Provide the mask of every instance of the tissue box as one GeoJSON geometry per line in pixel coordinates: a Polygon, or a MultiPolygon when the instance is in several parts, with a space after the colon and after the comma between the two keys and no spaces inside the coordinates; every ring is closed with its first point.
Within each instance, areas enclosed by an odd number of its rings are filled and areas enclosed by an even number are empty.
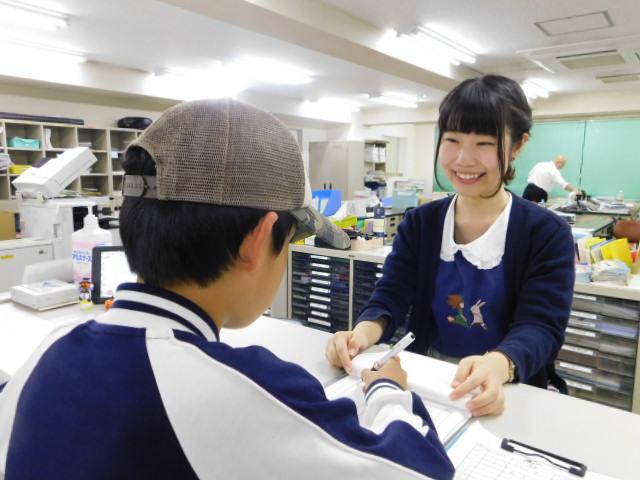
{"type": "Polygon", "coordinates": [[[32,139],[17,137],[12,137],[7,140],[8,147],[13,148],[18,148],[33,149],[35,150],[40,149],[40,140],[36,139],[32,139]]]}
{"type": "Polygon", "coordinates": [[[356,251],[363,251],[370,250],[383,247],[383,237],[377,237],[372,239],[366,240],[362,237],[351,240],[351,250],[356,251]]]}

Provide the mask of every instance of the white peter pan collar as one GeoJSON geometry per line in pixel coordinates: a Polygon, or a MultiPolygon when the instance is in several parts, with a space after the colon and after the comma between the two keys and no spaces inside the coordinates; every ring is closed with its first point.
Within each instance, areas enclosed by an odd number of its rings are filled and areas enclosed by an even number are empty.
{"type": "Polygon", "coordinates": [[[513,196],[510,193],[508,203],[495,221],[484,234],[472,242],[462,245],[455,243],[454,236],[455,205],[458,195],[454,197],[449,206],[445,218],[444,223],[440,257],[443,261],[452,262],[457,251],[461,251],[466,260],[480,270],[491,269],[499,265],[504,254],[505,242],[513,196]]]}

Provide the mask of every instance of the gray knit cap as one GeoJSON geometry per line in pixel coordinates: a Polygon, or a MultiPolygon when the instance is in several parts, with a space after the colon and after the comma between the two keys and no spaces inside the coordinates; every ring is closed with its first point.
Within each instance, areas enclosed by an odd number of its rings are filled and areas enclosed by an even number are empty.
{"type": "Polygon", "coordinates": [[[350,244],[348,236],[311,206],[311,190],[297,142],[284,124],[272,115],[254,107],[235,100],[223,99],[186,102],[170,108],[135,141],[128,146],[143,148],[156,163],[156,177],[129,175],[125,177],[123,192],[125,196],[156,198],[160,200],[197,202],[223,206],[249,207],[267,210],[290,212],[297,221],[296,239],[315,234],[335,248],[346,249],[350,244]]]}

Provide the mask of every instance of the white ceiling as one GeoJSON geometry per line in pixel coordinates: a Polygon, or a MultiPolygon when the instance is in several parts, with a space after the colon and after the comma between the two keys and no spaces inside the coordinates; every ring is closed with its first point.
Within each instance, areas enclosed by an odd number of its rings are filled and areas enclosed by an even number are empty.
{"type": "MultiPolygon", "coordinates": [[[[599,46],[616,46],[617,40],[631,36],[636,37],[631,43],[640,49],[640,1],[630,0],[463,0],[321,0],[326,4],[339,9],[384,29],[407,25],[432,25],[453,33],[460,43],[480,54],[473,68],[483,73],[493,72],[506,74],[520,81],[533,76],[556,92],[565,93],[596,90],[619,89],[620,85],[606,85],[595,79],[596,74],[631,73],[640,73],[640,58],[636,64],[572,72],[567,71],[550,74],[515,52],[592,42],[599,46]],[[605,11],[613,24],[612,27],[548,37],[535,23],[553,19],[587,14],[605,11]]],[[[640,89],[640,82],[626,83],[625,87],[640,89]]]]}
{"type": "MultiPolygon", "coordinates": [[[[281,31],[274,35],[256,32],[256,19],[236,17],[227,22],[184,9],[199,2],[144,0],[30,0],[35,4],[71,15],[71,26],[59,32],[24,30],[0,34],[26,38],[33,42],[66,48],[86,53],[91,60],[147,72],[183,69],[199,69],[220,62],[228,62],[242,55],[261,56],[286,62],[310,72],[315,80],[308,85],[290,86],[255,86],[252,91],[296,100],[315,99],[326,96],[348,98],[370,105],[365,95],[391,91],[428,95],[433,102],[440,101],[446,89],[428,81],[418,81],[414,66],[384,67],[384,59],[357,61],[357,54],[347,57],[338,45],[323,45],[323,36],[333,25],[323,25],[327,18],[320,18],[300,36],[281,31]]],[[[640,81],[606,85],[594,78],[598,73],[640,73],[640,57],[637,64],[578,71],[547,73],[516,52],[586,42],[604,42],[600,47],[619,37],[636,36],[635,42],[640,48],[640,8],[637,0],[482,0],[298,0],[301,8],[313,6],[345,12],[375,33],[382,34],[383,30],[406,25],[433,25],[456,34],[459,41],[479,53],[478,62],[471,67],[477,72],[495,72],[509,75],[520,81],[533,77],[557,93],[620,89],[640,89],[640,81]],[[605,10],[615,26],[609,28],[549,37],[535,26],[535,22],[605,10]]],[[[237,5],[249,3],[257,15],[270,4],[287,3],[269,0],[234,0],[237,5]]],[[[462,75],[458,74],[453,82],[476,73],[467,69],[462,75]]],[[[349,39],[352,45],[357,45],[358,39],[349,39]]],[[[380,52],[368,51],[374,56],[380,52]]]]}

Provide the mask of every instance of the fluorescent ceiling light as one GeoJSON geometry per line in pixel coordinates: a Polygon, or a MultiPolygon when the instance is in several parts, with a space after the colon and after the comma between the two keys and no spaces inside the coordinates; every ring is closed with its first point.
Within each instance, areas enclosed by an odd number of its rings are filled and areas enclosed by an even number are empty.
{"type": "Polygon", "coordinates": [[[264,58],[252,57],[243,57],[231,63],[225,67],[233,71],[237,75],[241,77],[247,78],[256,83],[269,83],[287,85],[299,85],[311,83],[313,80],[308,72],[288,64],[283,63],[264,58]]]}
{"type": "Polygon", "coordinates": [[[239,78],[236,73],[229,70],[217,63],[214,67],[195,70],[172,70],[150,75],[147,81],[147,87],[152,95],[183,100],[191,100],[233,97],[251,86],[251,82],[244,78],[239,78]]]}
{"type": "Polygon", "coordinates": [[[549,95],[549,90],[534,82],[530,80],[525,80],[522,87],[527,97],[534,99],[538,97],[547,98],[549,95]]]}
{"type": "Polygon", "coordinates": [[[11,0],[0,0],[0,23],[14,26],[42,28],[56,30],[66,27],[69,23],[69,17],[63,14],[22,2],[11,0]]]}
{"type": "Polygon", "coordinates": [[[411,100],[397,96],[396,95],[392,96],[385,94],[385,95],[371,96],[369,97],[371,101],[376,103],[404,108],[417,108],[418,106],[415,99],[411,100]]]}
{"type": "Polygon", "coordinates": [[[3,52],[3,63],[44,63],[51,67],[62,67],[71,64],[80,64],[87,60],[85,56],[81,53],[69,50],[24,42],[0,37],[0,48],[3,52]]]}
{"type": "Polygon", "coordinates": [[[548,72],[553,74],[557,73],[552,69],[550,68],[540,61],[532,58],[528,57],[531,62],[535,64],[535,65],[548,72]]]}
{"type": "Polygon", "coordinates": [[[334,109],[336,110],[352,112],[358,112],[361,106],[356,102],[348,100],[338,98],[330,97],[324,97],[315,101],[311,101],[307,100],[306,103],[313,106],[318,106],[328,110],[334,109]]]}
{"type": "Polygon", "coordinates": [[[409,31],[397,30],[398,35],[407,35],[415,38],[423,44],[427,48],[435,51],[446,58],[451,63],[455,65],[462,63],[468,63],[473,64],[476,60],[476,54],[472,51],[453,40],[425,26],[419,26],[409,31]]]}
{"type": "Polygon", "coordinates": [[[359,104],[353,101],[330,97],[324,97],[314,101],[307,100],[302,103],[300,107],[300,114],[305,117],[314,118],[336,122],[347,123],[352,123],[352,114],[359,111],[359,104]]]}

